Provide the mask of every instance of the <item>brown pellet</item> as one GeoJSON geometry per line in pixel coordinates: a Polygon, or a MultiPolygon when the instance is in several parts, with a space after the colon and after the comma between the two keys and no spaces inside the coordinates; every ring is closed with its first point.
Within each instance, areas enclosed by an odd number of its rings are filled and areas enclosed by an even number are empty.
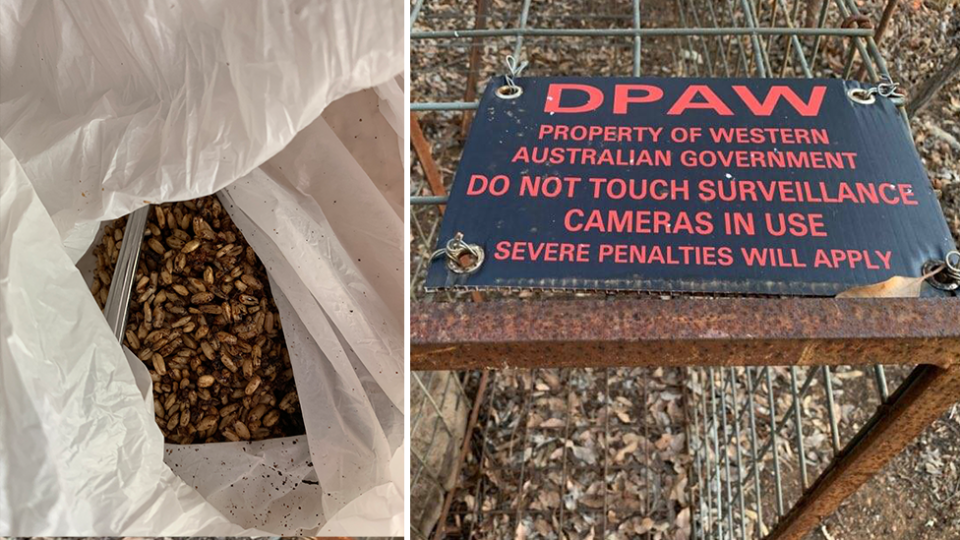
{"type": "MultiPolygon", "coordinates": [[[[253,440],[303,434],[303,425],[289,359],[274,302],[270,296],[266,270],[215,197],[205,198],[153,206],[142,241],[128,323],[124,331],[124,343],[148,366],[153,387],[156,418],[168,442],[184,444],[204,442],[253,440]]],[[[105,305],[127,218],[121,218],[106,227],[100,243],[93,250],[98,262],[91,291],[101,308],[105,305]]]]}
{"type": "Polygon", "coordinates": [[[245,394],[249,396],[254,394],[259,387],[262,381],[260,376],[253,376],[245,388],[245,394]]]}

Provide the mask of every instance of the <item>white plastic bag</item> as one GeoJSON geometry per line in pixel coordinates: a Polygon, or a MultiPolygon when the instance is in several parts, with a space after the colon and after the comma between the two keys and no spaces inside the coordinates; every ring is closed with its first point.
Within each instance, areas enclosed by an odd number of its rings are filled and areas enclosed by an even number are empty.
{"type": "MultiPolygon", "coordinates": [[[[402,534],[402,219],[401,214],[402,172],[371,171],[343,141],[345,127],[328,124],[319,114],[334,100],[365,88],[389,101],[402,66],[403,4],[394,1],[250,2],[2,2],[0,8],[0,302],[0,535],[85,535],[402,534]],[[89,249],[103,220],[121,217],[145,203],[189,199],[226,189],[231,214],[268,268],[292,357],[308,435],[249,444],[224,443],[166,448],[153,419],[152,400],[137,387],[138,360],[127,361],[74,264],[89,249]]],[[[397,112],[381,105],[379,122],[396,135],[397,112]]],[[[344,119],[352,108],[333,106],[325,116],[344,119]]]]}

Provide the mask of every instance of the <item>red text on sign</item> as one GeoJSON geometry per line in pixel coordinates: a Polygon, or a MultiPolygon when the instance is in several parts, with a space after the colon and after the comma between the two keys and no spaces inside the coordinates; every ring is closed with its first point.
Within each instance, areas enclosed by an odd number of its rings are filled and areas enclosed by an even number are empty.
{"type": "MultiPolygon", "coordinates": [[[[800,116],[818,116],[827,88],[822,85],[813,86],[809,98],[803,99],[788,85],[772,85],[762,99],[758,99],[747,86],[732,85],[732,89],[749,112],[755,116],[770,117],[782,100],[800,116]]],[[[549,83],[544,110],[548,114],[558,113],[573,114],[591,112],[603,105],[605,96],[602,90],[592,85],[577,83],[549,83]],[[565,95],[569,96],[566,105],[562,104],[565,95]],[[571,105],[572,100],[578,104],[571,105]]],[[[707,85],[691,84],[674,101],[666,114],[671,115],[680,115],[690,110],[711,110],[720,116],[733,116],[734,112],[727,103],[707,85]]],[[[664,91],[655,85],[645,84],[617,84],[614,88],[612,109],[614,114],[622,115],[628,113],[630,104],[654,103],[664,98],[664,91]]]]}

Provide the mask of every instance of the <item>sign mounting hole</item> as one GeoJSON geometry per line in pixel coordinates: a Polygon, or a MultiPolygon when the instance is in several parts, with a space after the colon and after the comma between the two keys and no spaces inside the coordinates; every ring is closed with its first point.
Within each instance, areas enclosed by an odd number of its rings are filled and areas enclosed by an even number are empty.
{"type": "Polygon", "coordinates": [[[523,90],[521,87],[514,85],[503,85],[505,86],[498,87],[496,91],[496,95],[502,99],[510,100],[515,99],[519,97],[523,94],[523,90]]]}
{"type": "MultiPolygon", "coordinates": [[[[935,270],[940,266],[943,270],[926,279],[927,283],[938,290],[947,291],[952,291],[960,288],[960,283],[953,280],[950,271],[949,265],[942,261],[931,260],[925,263],[922,268],[922,272],[926,274],[935,270]]],[[[948,262],[952,254],[948,254],[947,258],[948,262]]]]}
{"type": "Polygon", "coordinates": [[[860,104],[869,105],[875,103],[875,98],[874,93],[869,91],[868,89],[858,88],[851,88],[847,93],[849,98],[853,101],[860,104]]]}

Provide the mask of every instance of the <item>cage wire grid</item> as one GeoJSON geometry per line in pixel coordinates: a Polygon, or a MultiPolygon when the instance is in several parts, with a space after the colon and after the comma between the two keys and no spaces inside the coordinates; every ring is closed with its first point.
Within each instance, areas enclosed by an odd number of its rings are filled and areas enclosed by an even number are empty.
{"type": "MultiPolygon", "coordinates": [[[[667,466],[650,439],[660,433],[682,435],[687,462],[681,464],[688,477],[689,538],[764,538],[815,479],[874,418],[889,395],[887,373],[879,364],[870,370],[870,388],[848,382],[858,370],[844,366],[670,369],[682,379],[683,422],[656,423],[648,413],[649,383],[663,384],[663,372],[651,368],[534,370],[501,374],[500,379],[525,379],[521,385],[492,384],[486,395],[474,395],[477,373],[455,375],[456,399],[482,411],[457,489],[472,494],[444,507],[434,538],[544,538],[611,537],[671,538],[688,537],[678,527],[660,528],[660,518],[676,521],[683,506],[666,498],[655,477],[667,466]],[[570,510],[569,475],[582,464],[570,448],[572,411],[568,408],[558,417],[563,425],[559,438],[539,446],[560,444],[560,456],[541,468],[531,466],[531,402],[555,389],[538,390],[537,381],[546,374],[561,381],[560,399],[568,404],[587,395],[567,392],[571,379],[603,380],[595,390],[598,409],[584,420],[598,431],[601,455],[592,467],[602,471],[600,507],[570,510]],[[642,381],[633,426],[613,421],[613,431],[639,431],[643,442],[626,462],[611,461],[611,412],[621,395],[610,393],[610,379],[642,381]],[[643,471],[636,498],[642,506],[621,513],[622,494],[611,483],[625,473],[643,471]],[[560,505],[545,508],[534,504],[540,480],[559,473],[560,505]],[[512,425],[507,463],[490,441],[495,425],[512,425]],[[499,505],[486,505],[493,478],[517,480],[499,505]],[[501,418],[504,401],[521,400],[517,418],[501,418]],[[588,531],[573,528],[571,514],[589,514],[588,531]],[[638,520],[640,526],[622,536],[617,527],[638,520]],[[826,457],[811,450],[812,446],[825,447],[826,457]],[[467,474],[473,485],[459,485],[467,474]]],[[[463,301],[469,292],[425,293],[422,283],[436,242],[446,196],[435,184],[452,179],[480,85],[503,72],[506,55],[531,62],[523,76],[549,75],[743,77],[824,77],[863,78],[874,83],[889,75],[886,63],[854,0],[668,0],[654,1],[414,0],[411,7],[411,91],[414,120],[422,120],[438,164],[440,177],[428,186],[427,171],[414,159],[412,191],[411,296],[414,301],[463,301]],[[434,126],[454,122],[461,127],[453,133],[434,126]],[[576,61],[585,51],[594,56],[590,65],[576,61]]],[[[438,432],[453,435],[429,389],[431,373],[413,373],[413,394],[439,414],[433,422],[422,423],[422,409],[414,418],[411,430],[432,429],[428,453],[438,432]]],[[[415,454],[412,479],[437,481],[443,473],[429,469],[422,455],[415,454]]],[[[492,297],[595,296],[599,293],[518,292],[484,293],[492,297]]],[[[895,386],[906,378],[908,369],[900,366],[893,371],[895,386]]],[[[413,531],[424,538],[432,531],[413,531]]]]}
{"type": "MultiPolygon", "coordinates": [[[[470,373],[451,373],[427,372],[422,374],[414,372],[411,379],[414,385],[411,389],[411,406],[414,414],[411,420],[411,477],[410,484],[413,494],[434,491],[445,494],[447,488],[445,478],[449,473],[444,466],[444,460],[430,459],[438,452],[451,452],[450,448],[459,449],[464,436],[451,421],[448,404],[448,400],[453,400],[452,409],[456,411],[463,407],[469,410],[472,406],[468,391],[464,387],[461,377],[467,378],[470,373]]],[[[414,538],[425,538],[430,531],[421,531],[418,526],[421,516],[411,516],[411,532],[414,538]]]]}
{"type": "Polygon", "coordinates": [[[671,503],[672,498],[686,500],[687,456],[681,371],[639,368],[606,370],[539,369],[500,373],[500,382],[484,397],[482,425],[473,441],[475,450],[464,465],[473,485],[461,486],[468,493],[452,506],[444,533],[446,538],[567,537],[571,538],[606,537],[609,531],[630,529],[635,537],[646,536],[657,523],[674,523],[683,511],[671,503]],[[656,399],[670,393],[670,400],[656,399]]]}

